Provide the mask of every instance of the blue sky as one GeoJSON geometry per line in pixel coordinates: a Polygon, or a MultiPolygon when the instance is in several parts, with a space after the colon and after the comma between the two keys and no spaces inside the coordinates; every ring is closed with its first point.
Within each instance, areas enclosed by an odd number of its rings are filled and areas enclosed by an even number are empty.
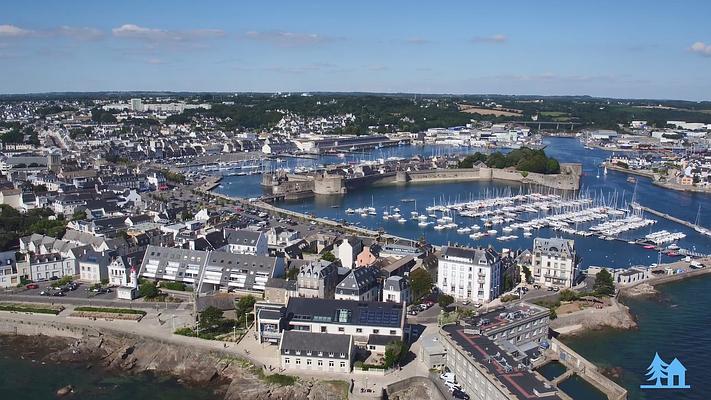
{"type": "Polygon", "coordinates": [[[0,93],[119,90],[255,91],[352,91],[430,93],[574,94],[598,96],[711,100],[711,1],[656,2],[630,1],[440,1],[253,1],[25,1],[3,0],[0,4],[0,93]]]}

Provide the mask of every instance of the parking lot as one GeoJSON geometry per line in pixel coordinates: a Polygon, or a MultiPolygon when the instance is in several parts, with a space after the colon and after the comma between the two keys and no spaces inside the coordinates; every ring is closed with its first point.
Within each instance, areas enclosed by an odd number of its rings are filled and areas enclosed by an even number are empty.
{"type": "Polygon", "coordinates": [[[75,290],[62,290],[53,288],[51,284],[55,281],[47,281],[43,282],[37,282],[36,284],[39,288],[26,288],[15,293],[21,295],[43,297],[41,296],[54,297],[79,298],[84,299],[101,299],[112,300],[116,299],[116,292],[113,290],[104,293],[95,291],[88,290],[92,285],[75,282],[76,287],[75,290]],[[60,292],[64,294],[62,295],[56,294],[60,292]]]}

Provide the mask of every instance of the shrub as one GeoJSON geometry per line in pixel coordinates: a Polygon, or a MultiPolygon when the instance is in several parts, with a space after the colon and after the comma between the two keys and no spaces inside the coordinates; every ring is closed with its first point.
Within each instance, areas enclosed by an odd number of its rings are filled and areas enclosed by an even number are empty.
{"type": "Polygon", "coordinates": [[[560,301],[573,301],[578,300],[579,297],[578,294],[568,289],[566,289],[560,292],[560,301]]]}
{"type": "Polygon", "coordinates": [[[75,311],[84,312],[98,312],[105,313],[128,314],[141,315],[145,316],[146,312],[142,310],[129,309],[123,308],[101,307],[80,306],[75,308],[75,311]]]}
{"type": "Polygon", "coordinates": [[[184,283],[180,282],[171,282],[165,281],[167,282],[161,282],[161,287],[169,290],[182,291],[186,291],[186,286],[184,283]]]}
{"type": "Polygon", "coordinates": [[[193,329],[186,327],[182,327],[184,328],[180,328],[176,329],[174,333],[178,335],[194,337],[195,335],[195,331],[194,333],[193,329]]]}
{"type": "Polygon", "coordinates": [[[289,386],[293,385],[296,381],[296,377],[288,375],[280,374],[276,374],[268,375],[264,377],[264,381],[268,383],[275,384],[281,386],[289,386]]]}

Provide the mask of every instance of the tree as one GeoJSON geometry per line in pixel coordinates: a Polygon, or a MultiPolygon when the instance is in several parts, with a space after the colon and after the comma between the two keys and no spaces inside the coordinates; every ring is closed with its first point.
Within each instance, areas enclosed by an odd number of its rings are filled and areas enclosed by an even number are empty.
{"type": "Polygon", "coordinates": [[[526,283],[531,283],[533,282],[532,278],[532,274],[530,269],[528,266],[524,265],[523,264],[522,269],[525,275],[526,283]]]}
{"type": "Polygon", "coordinates": [[[199,320],[200,325],[201,329],[205,329],[208,330],[213,328],[219,326],[223,318],[223,311],[213,306],[209,306],[204,310],[200,313],[199,320]]]}
{"type": "Polygon", "coordinates": [[[658,353],[655,353],[655,357],[649,366],[646,375],[649,376],[648,381],[655,381],[655,386],[661,386],[661,379],[667,379],[668,377],[666,371],[668,364],[663,361],[659,356],[658,353]]]}
{"type": "Polygon", "coordinates": [[[74,221],[82,220],[86,218],[87,217],[86,210],[84,209],[76,209],[73,214],[71,220],[74,221]]]}
{"type": "Polygon", "coordinates": [[[291,281],[296,280],[299,272],[299,268],[293,267],[288,270],[286,274],[286,279],[291,281]]]}
{"type": "Polygon", "coordinates": [[[252,310],[257,300],[251,295],[246,296],[242,297],[236,302],[235,308],[237,313],[237,319],[246,312],[248,312],[252,310]]]}
{"type": "Polygon", "coordinates": [[[335,256],[332,252],[328,251],[327,250],[324,254],[323,252],[321,259],[329,262],[333,262],[336,261],[336,257],[335,256]]]}
{"type": "Polygon", "coordinates": [[[158,289],[155,282],[151,281],[146,281],[139,286],[139,295],[144,298],[151,299],[157,297],[159,293],[158,289]]]}
{"type": "Polygon", "coordinates": [[[453,296],[445,294],[440,294],[438,298],[438,303],[442,309],[445,309],[454,302],[454,300],[453,296]]]}
{"type": "Polygon", "coordinates": [[[433,283],[432,277],[429,272],[422,268],[417,268],[411,272],[409,277],[413,296],[414,299],[418,299],[425,295],[429,293],[432,287],[433,283]]]}
{"type": "Polygon", "coordinates": [[[404,346],[403,341],[397,340],[387,345],[385,351],[383,359],[383,364],[386,369],[393,366],[399,361],[402,356],[404,352],[404,346]]]}
{"type": "Polygon", "coordinates": [[[594,292],[599,295],[604,296],[612,296],[615,292],[614,282],[611,274],[607,270],[603,269],[597,273],[593,287],[594,292]]]}

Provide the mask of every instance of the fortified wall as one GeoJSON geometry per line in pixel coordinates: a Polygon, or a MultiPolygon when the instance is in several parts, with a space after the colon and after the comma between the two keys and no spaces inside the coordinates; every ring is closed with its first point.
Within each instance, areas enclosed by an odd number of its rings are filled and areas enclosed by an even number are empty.
{"type": "Polygon", "coordinates": [[[427,183],[457,181],[486,181],[499,180],[523,184],[538,185],[559,190],[578,190],[580,186],[580,177],[582,173],[582,164],[561,164],[561,174],[543,174],[518,171],[511,169],[500,169],[484,167],[477,167],[466,169],[438,169],[415,171],[399,171],[353,178],[345,178],[341,175],[322,173],[311,175],[286,174],[280,175],[264,175],[262,185],[270,189],[272,195],[279,196],[299,192],[310,191],[318,195],[328,195],[341,194],[371,185],[379,185],[413,183],[427,183]]]}

